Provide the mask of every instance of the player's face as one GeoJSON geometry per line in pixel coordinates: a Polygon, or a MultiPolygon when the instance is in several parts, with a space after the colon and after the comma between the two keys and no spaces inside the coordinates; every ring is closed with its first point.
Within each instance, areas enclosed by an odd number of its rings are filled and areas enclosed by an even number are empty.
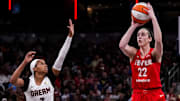
{"type": "Polygon", "coordinates": [[[48,67],[46,63],[43,59],[40,59],[37,63],[36,67],[34,68],[36,68],[35,71],[37,72],[44,73],[48,73],[48,67]]]}
{"type": "Polygon", "coordinates": [[[138,46],[141,47],[148,45],[151,41],[152,39],[149,35],[149,31],[146,29],[143,28],[139,30],[137,34],[137,38],[138,46]]]}

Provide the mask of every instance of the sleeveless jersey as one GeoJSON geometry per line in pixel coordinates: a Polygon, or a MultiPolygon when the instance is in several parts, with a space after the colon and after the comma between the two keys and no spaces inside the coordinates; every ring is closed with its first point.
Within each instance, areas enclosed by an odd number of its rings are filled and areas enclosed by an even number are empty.
{"type": "Polygon", "coordinates": [[[160,79],[160,69],[161,63],[155,62],[153,62],[151,53],[153,49],[154,48],[151,48],[147,55],[143,58],[142,59],[140,51],[139,49],[131,62],[132,78],[132,88],[135,89],[147,89],[156,88],[160,88],[162,87],[160,79]]]}
{"type": "Polygon", "coordinates": [[[28,78],[23,80],[26,82],[24,83],[25,87],[24,88],[24,92],[26,99],[26,101],[54,101],[54,85],[51,79],[50,78],[52,77],[46,76],[45,77],[41,83],[40,85],[36,85],[34,77],[34,75],[32,75],[28,78]]]}

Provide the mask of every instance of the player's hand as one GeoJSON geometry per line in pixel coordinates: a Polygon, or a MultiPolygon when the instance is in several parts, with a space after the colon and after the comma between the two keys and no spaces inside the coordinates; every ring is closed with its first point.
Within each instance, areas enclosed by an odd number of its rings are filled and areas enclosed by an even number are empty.
{"type": "Polygon", "coordinates": [[[74,33],[74,24],[73,24],[71,19],[69,19],[69,26],[67,26],[69,29],[69,37],[73,37],[74,33]]]}
{"type": "Polygon", "coordinates": [[[26,63],[29,63],[31,60],[32,62],[32,60],[34,57],[36,53],[35,51],[29,51],[26,55],[24,59],[25,64],[26,63]]]}
{"type": "Polygon", "coordinates": [[[152,5],[148,2],[147,5],[148,10],[144,9],[145,10],[147,11],[149,16],[151,19],[156,18],[154,12],[152,5]]]}
{"type": "Polygon", "coordinates": [[[131,26],[137,27],[135,28],[145,25],[143,24],[137,23],[134,21],[132,17],[131,18],[131,26]]]}

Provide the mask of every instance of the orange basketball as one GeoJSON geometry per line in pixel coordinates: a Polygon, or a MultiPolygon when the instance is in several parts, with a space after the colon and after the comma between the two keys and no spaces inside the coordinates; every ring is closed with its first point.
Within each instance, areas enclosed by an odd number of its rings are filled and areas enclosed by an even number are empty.
{"type": "Polygon", "coordinates": [[[147,5],[145,2],[138,2],[140,3],[136,3],[133,7],[131,11],[131,15],[133,19],[136,23],[141,23],[142,24],[147,23],[150,19],[148,15],[148,13],[149,12],[145,11],[148,10],[147,5]],[[147,9],[145,10],[143,9],[147,9]]]}

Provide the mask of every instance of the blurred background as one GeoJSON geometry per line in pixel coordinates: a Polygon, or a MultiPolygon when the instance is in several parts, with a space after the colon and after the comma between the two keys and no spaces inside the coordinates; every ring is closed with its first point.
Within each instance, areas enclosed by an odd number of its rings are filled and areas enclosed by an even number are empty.
{"type": "MultiPolygon", "coordinates": [[[[130,25],[131,21],[130,12],[132,7],[135,3],[135,0],[78,0],[77,20],[74,20],[74,0],[12,0],[12,10],[8,11],[8,0],[1,0],[0,3],[0,100],[5,99],[9,101],[25,101],[22,89],[15,86],[9,83],[9,79],[14,71],[24,58],[24,55],[30,50],[34,50],[38,52],[37,56],[44,57],[50,68],[54,62],[61,47],[68,33],[67,24],[70,17],[75,25],[75,34],[71,48],[64,63],[61,75],[56,79],[55,100],[58,101],[126,101],[130,100],[131,93],[131,72],[128,58],[122,54],[118,45],[121,38],[130,25]]],[[[150,2],[153,7],[161,28],[163,35],[164,52],[161,70],[161,80],[166,97],[168,101],[180,101],[180,75],[178,45],[178,25],[178,16],[180,16],[180,0],[139,0],[139,2],[150,2]]],[[[21,76],[21,77],[30,76],[28,65],[21,76]]],[[[137,46],[136,41],[136,37],[134,34],[130,44],[137,46]]],[[[152,23],[148,22],[145,26],[152,29],[152,23]]]]}

